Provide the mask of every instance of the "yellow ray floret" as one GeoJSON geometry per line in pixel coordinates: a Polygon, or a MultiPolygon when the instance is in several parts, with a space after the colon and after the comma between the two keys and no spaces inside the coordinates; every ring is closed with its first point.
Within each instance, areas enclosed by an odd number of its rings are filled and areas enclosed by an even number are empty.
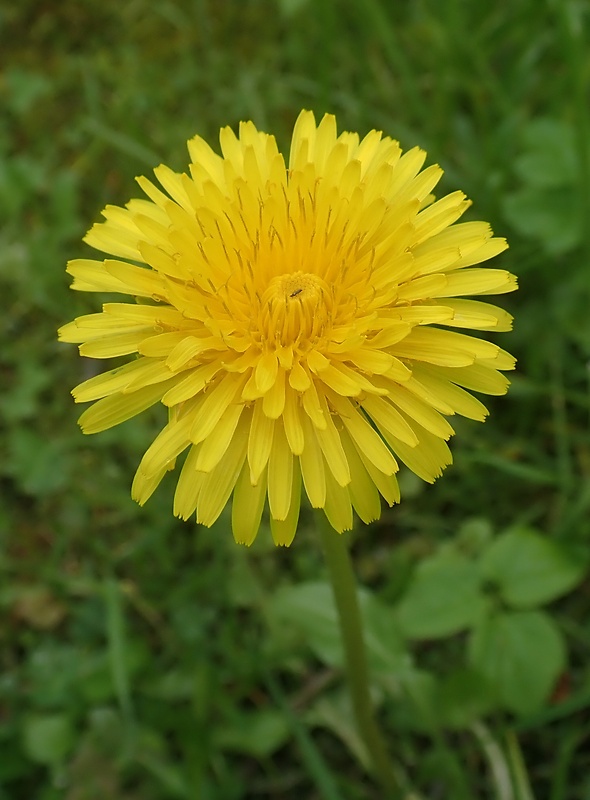
{"type": "Polygon", "coordinates": [[[503,269],[480,266],[508,247],[484,222],[457,222],[471,202],[459,191],[435,201],[432,193],[443,172],[437,164],[423,169],[426,154],[417,147],[404,154],[398,143],[374,130],[361,140],[357,134],[337,132],[335,117],[326,114],[318,125],[312,113],[304,110],[296,121],[288,160],[279,152],[274,137],[258,131],[251,122],[241,123],[238,136],[227,127],[220,134],[221,156],[198,136],[188,142],[191,164],[184,175],[159,165],[153,172],[161,188],[144,176],[137,180],[147,199],[132,199],[124,208],[108,206],[86,237],[86,243],[110,256],[102,261],[78,259],[68,263],[75,290],[127,294],[127,302],[106,302],[101,312],[80,317],[59,329],[60,340],[79,344],[80,354],[94,358],[133,356],[128,363],[85,381],[73,390],[76,402],[96,401],[79,418],[84,433],[103,431],[160,402],[169,408],[169,421],[145,453],[133,482],[132,497],[144,504],[179,457],[183,458],[174,501],[174,514],[212,526],[232,496],[232,528],[237,542],[252,544],[267,505],[274,543],[288,546],[295,536],[303,491],[314,508],[322,509],[336,532],[353,527],[353,509],[366,524],[380,517],[382,496],[389,505],[400,501],[396,475],[400,461],[426,481],[433,482],[452,459],[447,440],[455,433],[447,418],[456,414],[482,421],[488,410],[470,393],[503,394],[509,385],[502,372],[514,368],[514,359],[495,344],[460,331],[510,331],[513,318],[505,311],[476,297],[513,291],[517,280],[503,269]]]}

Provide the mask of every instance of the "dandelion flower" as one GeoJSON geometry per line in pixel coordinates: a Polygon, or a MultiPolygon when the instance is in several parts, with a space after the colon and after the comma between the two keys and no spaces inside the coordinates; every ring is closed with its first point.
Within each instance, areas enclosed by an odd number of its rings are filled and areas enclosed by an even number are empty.
{"type": "Polygon", "coordinates": [[[458,190],[436,201],[431,193],[443,173],[437,164],[422,170],[426,155],[419,147],[403,153],[397,142],[373,130],[361,140],[356,133],[337,133],[335,117],[327,114],[317,126],[312,112],[303,111],[295,124],[287,166],[273,136],[259,131],[251,122],[241,123],[238,137],[229,127],[220,130],[221,157],[198,136],[189,141],[189,174],[178,174],[163,165],[153,170],[163,190],[142,176],[137,181],[148,199],[133,199],[123,208],[108,205],[84,241],[110,257],[103,261],[78,259],[67,264],[76,290],[130,295],[129,302],[107,302],[100,313],[85,315],[59,329],[61,341],[80,343],[80,355],[97,359],[130,356],[130,362],[88,380],[73,389],[76,402],[96,401],[79,418],[84,433],[99,433],[161,402],[169,410],[169,421],[144,454],[133,482],[132,495],[142,505],[186,450],[174,498],[174,514],[211,526],[232,496],[232,526],[236,541],[249,544],[255,539],[267,499],[274,542],[288,546],[296,532],[302,490],[337,532],[353,527],[353,510],[367,523],[380,517],[381,495],[390,506],[400,500],[396,475],[400,461],[424,480],[432,483],[452,460],[447,441],[454,432],[446,417],[456,414],[483,421],[487,410],[471,391],[501,396],[509,384],[501,371],[513,369],[514,359],[495,344],[460,331],[508,331],[512,317],[493,305],[470,298],[513,291],[517,281],[507,271],[478,266],[508,247],[483,221],[456,223],[471,203],[458,190]]]}

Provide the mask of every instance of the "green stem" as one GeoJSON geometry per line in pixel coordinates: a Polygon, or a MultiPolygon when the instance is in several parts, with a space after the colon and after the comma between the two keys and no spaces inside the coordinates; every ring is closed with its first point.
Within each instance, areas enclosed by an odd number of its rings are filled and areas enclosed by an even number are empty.
{"type": "Polygon", "coordinates": [[[388,792],[388,797],[397,797],[399,791],[398,782],[382,736],[374,717],[369,686],[369,677],[362,623],[357,593],[356,580],[348,550],[345,536],[336,532],[328,523],[323,512],[318,512],[316,518],[324,551],[337,610],[345,658],[345,669],[358,731],[365,745],[377,778],[388,792]]]}

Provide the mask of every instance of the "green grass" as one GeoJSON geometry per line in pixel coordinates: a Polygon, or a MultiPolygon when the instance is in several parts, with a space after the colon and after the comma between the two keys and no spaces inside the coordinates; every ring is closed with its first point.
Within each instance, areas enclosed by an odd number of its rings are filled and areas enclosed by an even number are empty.
{"type": "MultiPolygon", "coordinates": [[[[381,129],[407,147],[422,145],[446,170],[441,192],[462,188],[475,202],[469,218],[487,219],[512,247],[497,263],[519,275],[521,291],[501,301],[517,317],[515,332],[497,339],[520,359],[510,395],[490,402],[491,417],[485,426],[462,421],[453,444],[455,464],[433,488],[403,474],[403,503],[353,539],[358,575],[383,613],[409,596],[415,567],[446,544],[477,562],[491,540],[512,526],[533,528],[585,566],[590,554],[590,317],[588,311],[590,168],[588,93],[590,86],[586,6],[568,0],[468,3],[456,0],[391,3],[384,0],[300,0],[73,2],[52,5],[25,0],[0,9],[0,291],[4,310],[0,320],[0,484],[0,800],[239,800],[253,798],[380,798],[379,791],[366,777],[345,703],[338,656],[317,647],[317,631],[284,624],[274,611],[276,593],[326,578],[308,513],[291,549],[275,550],[265,529],[249,552],[233,545],[226,514],[211,531],[180,522],[171,515],[172,479],[140,510],[128,497],[133,471],[162,419],[158,411],[94,438],[81,436],[69,390],[95,368],[56,340],[55,328],[77,314],[96,310],[98,299],[69,292],[65,260],[91,255],[81,239],[106,203],[121,204],[139,193],[133,179],[162,161],[180,170],[186,163],[185,140],[197,132],[214,142],[221,126],[250,118],[285,144],[300,108],[336,112],[340,130],[381,129]]],[[[588,587],[579,577],[538,603],[567,646],[567,662],[535,708],[517,710],[488,694],[466,663],[467,627],[426,638],[409,636],[397,663],[377,671],[381,714],[394,756],[423,798],[508,798],[491,777],[504,769],[520,777],[520,800],[587,800],[590,792],[587,719],[590,703],[588,587]]]]}

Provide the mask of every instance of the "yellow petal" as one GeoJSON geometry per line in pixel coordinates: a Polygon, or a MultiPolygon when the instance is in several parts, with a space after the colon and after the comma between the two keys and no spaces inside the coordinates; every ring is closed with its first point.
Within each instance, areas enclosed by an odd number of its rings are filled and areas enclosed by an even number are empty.
{"type": "Polygon", "coordinates": [[[462,247],[462,256],[457,265],[461,267],[465,267],[485,261],[495,257],[508,248],[508,244],[504,238],[493,238],[486,242],[470,253],[463,253],[462,247]]]}
{"type": "Polygon", "coordinates": [[[318,430],[325,429],[327,421],[324,415],[324,411],[320,403],[317,390],[315,384],[312,382],[307,390],[302,395],[302,400],[303,408],[318,430]]]}
{"type": "Polygon", "coordinates": [[[362,408],[374,422],[378,429],[384,429],[405,443],[410,447],[414,447],[419,442],[413,429],[392,403],[390,398],[374,397],[368,396],[362,400],[362,408]]]}
{"type": "Polygon", "coordinates": [[[390,395],[391,401],[409,417],[417,422],[432,434],[446,440],[450,438],[454,433],[454,429],[442,415],[429,404],[418,397],[403,386],[398,386],[390,395]]]}
{"type": "Polygon", "coordinates": [[[100,432],[123,422],[140,413],[160,401],[163,395],[173,380],[142,388],[131,394],[125,395],[117,394],[97,401],[81,415],[78,422],[84,433],[88,434],[100,432]]]}
{"type": "Polygon", "coordinates": [[[381,505],[378,490],[359,456],[354,444],[346,431],[342,431],[341,436],[343,446],[351,472],[351,482],[348,488],[352,504],[360,519],[367,524],[379,518],[381,513],[381,505]]]}
{"type": "Polygon", "coordinates": [[[397,469],[397,465],[390,451],[380,436],[357,409],[350,400],[340,397],[333,392],[327,396],[338,414],[348,433],[355,443],[375,465],[379,470],[388,475],[394,474],[397,469]]]}
{"type": "Polygon", "coordinates": [[[248,462],[250,466],[250,478],[252,483],[256,484],[268,462],[272,446],[275,425],[275,421],[265,415],[261,403],[257,401],[254,405],[248,444],[248,462]]]}
{"type": "Polygon", "coordinates": [[[447,276],[440,274],[433,274],[415,278],[398,288],[397,294],[398,300],[408,302],[440,296],[447,285],[447,276]]]}
{"type": "Polygon", "coordinates": [[[283,421],[286,435],[290,448],[294,455],[300,455],[304,447],[304,436],[301,417],[304,413],[300,407],[298,395],[290,389],[286,392],[285,401],[285,407],[283,413],[283,421]]]}
{"type": "Polygon", "coordinates": [[[150,332],[144,328],[140,328],[131,332],[124,333],[106,336],[102,338],[86,342],[79,347],[80,354],[87,357],[99,359],[116,357],[130,354],[138,352],[141,343],[150,332]]]}
{"type": "Polygon", "coordinates": [[[306,415],[302,415],[301,419],[304,432],[305,444],[303,451],[299,457],[302,477],[307,495],[313,508],[320,508],[324,506],[326,494],[326,483],[324,458],[317,437],[317,432],[306,415]]]}
{"type": "Polygon", "coordinates": [[[278,370],[278,359],[276,353],[269,351],[261,355],[255,370],[255,375],[256,385],[259,391],[263,394],[269,390],[276,381],[278,370]]]}
{"type": "Polygon", "coordinates": [[[263,397],[262,402],[263,410],[266,415],[272,419],[278,419],[283,413],[285,405],[285,373],[283,369],[279,367],[275,380],[273,384],[263,397]]]}
{"type": "Polygon", "coordinates": [[[367,347],[363,347],[349,352],[347,360],[354,364],[369,375],[374,374],[382,374],[389,371],[393,366],[395,360],[393,356],[380,350],[367,347]]]}
{"type": "Polygon", "coordinates": [[[516,290],[517,286],[516,278],[507,271],[488,268],[472,268],[446,274],[447,282],[446,287],[436,293],[435,297],[453,297],[467,295],[500,294],[516,290]]]}
{"type": "Polygon", "coordinates": [[[324,456],[329,469],[338,483],[342,486],[347,485],[350,481],[350,472],[344,451],[341,443],[339,434],[335,426],[327,406],[326,400],[324,396],[320,394],[319,399],[320,403],[327,426],[323,429],[316,428],[316,436],[324,456]]]}
{"type": "Polygon", "coordinates": [[[100,223],[94,225],[84,238],[85,242],[92,247],[100,251],[113,255],[141,262],[142,258],[141,254],[138,248],[139,236],[139,231],[133,232],[120,228],[108,223],[100,223]]]}
{"type": "Polygon", "coordinates": [[[223,413],[219,420],[202,444],[196,465],[196,469],[203,472],[210,472],[219,462],[226,452],[233,437],[244,408],[243,404],[230,404],[223,413]]]}
{"type": "Polygon", "coordinates": [[[148,269],[116,260],[106,259],[104,262],[105,271],[114,278],[118,280],[128,288],[125,290],[119,290],[127,294],[131,294],[143,297],[149,297],[156,300],[165,299],[166,295],[165,286],[160,275],[152,269],[148,269]]]}
{"type": "MultiPolygon", "coordinates": [[[[166,251],[163,246],[157,246],[148,242],[140,242],[139,247],[143,260],[153,268],[158,274],[182,281],[190,280],[191,276],[189,272],[183,268],[182,262],[166,251]]],[[[168,237],[161,231],[159,239],[165,241],[167,248],[170,248],[170,243],[168,237]]]]}
{"type": "Polygon", "coordinates": [[[168,470],[167,465],[148,477],[139,467],[134,477],[131,490],[131,496],[138,504],[143,506],[151,496],[158,486],[168,470]]]}
{"type": "Polygon", "coordinates": [[[448,326],[469,328],[502,332],[511,331],[513,318],[509,313],[502,309],[490,304],[473,300],[457,299],[453,298],[444,300],[444,305],[450,308],[453,312],[453,318],[443,322],[448,326]]]}
{"type": "Polygon", "coordinates": [[[150,477],[164,469],[182,452],[191,444],[189,435],[193,420],[192,409],[186,409],[184,416],[166,425],[145,453],[138,468],[145,476],[150,477]]]}
{"type": "Polygon", "coordinates": [[[311,384],[311,378],[299,362],[296,362],[291,369],[289,376],[289,383],[292,388],[298,391],[303,392],[309,388],[311,384]]]}
{"type": "Polygon", "coordinates": [[[420,427],[417,423],[413,423],[419,439],[419,445],[414,448],[411,448],[385,431],[384,436],[396,454],[414,473],[427,482],[432,483],[441,476],[444,468],[452,463],[452,455],[444,440],[420,427]]]}
{"type": "MultiPolygon", "coordinates": [[[[206,349],[205,340],[189,335],[176,342],[172,347],[166,359],[166,364],[170,370],[176,371],[186,366],[187,362],[195,358],[206,349]]],[[[176,341],[176,336],[173,340],[176,341]]]]}
{"type": "Polygon", "coordinates": [[[162,209],[170,202],[168,196],[162,192],[148,179],[142,176],[140,176],[135,178],[136,181],[152,202],[162,209]]]}
{"type": "Polygon", "coordinates": [[[162,400],[163,404],[170,407],[178,404],[194,397],[201,392],[208,383],[213,379],[217,372],[221,369],[221,365],[216,361],[209,364],[205,364],[189,371],[181,378],[179,377],[174,380],[170,389],[163,395],[162,400]]]}
{"type": "Polygon", "coordinates": [[[289,505],[289,512],[285,520],[280,520],[276,519],[271,515],[270,521],[271,533],[274,541],[276,545],[289,546],[292,542],[296,532],[299,517],[300,507],[301,481],[301,473],[295,464],[292,477],[291,495],[289,505]]]}
{"type": "Polygon", "coordinates": [[[237,543],[249,546],[253,543],[259,528],[266,497],[267,487],[266,470],[262,473],[256,485],[252,485],[250,478],[250,469],[248,464],[245,460],[235,486],[232,504],[232,527],[234,538],[237,543]]]}
{"type": "Polygon", "coordinates": [[[156,358],[166,358],[183,342],[191,335],[185,330],[177,330],[154,334],[153,328],[145,333],[140,347],[140,353],[146,356],[156,358]]]}
{"type": "Polygon", "coordinates": [[[355,380],[355,376],[345,373],[338,364],[333,363],[321,373],[321,380],[329,387],[339,394],[346,396],[358,396],[362,390],[359,382],[355,380]]]}
{"type": "MultiPolygon", "coordinates": [[[[94,400],[122,391],[137,377],[142,380],[144,375],[149,374],[154,366],[160,367],[161,362],[150,359],[141,358],[122,366],[93,377],[78,385],[72,392],[76,402],[86,402],[94,400]]],[[[172,377],[170,370],[164,368],[167,374],[166,378],[172,377]]]]}
{"type": "Polygon", "coordinates": [[[180,205],[185,208],[193,211],[190,200],[183,185],[182,176],[175,172],[165,165],[160,165],[154,169],[154,174],[160,183],[174,200],[180,205]]]}
{"type": "Polygon", "coordinates": [[[499,348],[497,352],[493,355],[486,357],[482,354],[478,359],[478,363],[487,367],[500,370],[514,370],[516,363],[516,359],[509,353],[499,348]]]}
{"type": "Polygon", "coordinates": [[[442,376],[464,388],[492,395],[502,395],[506,393],[510,382],[504,375],[494,369],[478,364],[467,367],[454,369],[441,368],[437,368],[437,374],[442,376]]]}
{"type": "Polygon", "coordinates": [[[300,169],[306,164],[311,155],[310,147],[315,140],[316,128],[315,119],[312,111],[302,111],[297,118],[292,135],[289,167],[291,170],[300,169]]]}
{"type": "Polygon", "coordinates": [[[436,408],[443,411],[442,405],[465,417],[483,422],[488,414],[486,407],[477,399],[447,379],[442,377],[436,373],[436,368],[431,368],[424,366],[420,366],[414,370],[413,378],[406,385],[409,391],[417,394],[436,408]]]}
{"type": "Polygon", "coordinates": [[[192,515],[195,511],[206,474],[196,470],[196,462],[197,462],[201,445],[192,445],[184,464],[179,477],[175,493],[173,511],[174,515],[186,520],[192,515]]]}
{"type": "Polygon", "coordinates": [[[457,344],[447,339],[442,335],[449,332],[426,328],[415,328],[404,340],[395,346],[394,352],[397,357],[416,360],[447,367],[464,367],[474,363],[476,356],[461,342],[457,344]]]}
{"type": "Polygon", "coordinates": [[[417,244],[435,235],[456,221],[467,209],[471,203],[462,192],[458,191],[450,194],[420,212],[415,221],[415,240],[417,244]]]}
{"type": "Polygon", "coordinates": [[[324,506],[324,511],[330,524],[335,530],[339,534],[346,530],[352,530],[353,524],[353,517],[349,491],[346,486],[341,486],[334,478],[328,470],[326,473],[326,498],[324,506]]]}
{"type": "Polygon", "coordinates": [[[316,374],[325,370],[330,366],[330,360],[318,351],[312,349],[307,358],[307,363],[310,369],[316,374]]]}
{"type": "Polygon", "coordinates": [[[76,259],[68,262],[66,271],[73,276],[74,280],[70,287],[76,291],[106,292],[133,293],[126,285],[106,271],[103,262],[87,259],[76,259]]]}
{"type": "Polygon", "coordinates": [[[390,507],[400,502],[400,491],[397,479],[395,475],[387,476],[378,470],[371,461],[368,460],[362,451],[357,449],[357,453],[361,460],[371,479],[379,491],[390,507]]]}
{"type": "Polygon", "coordinates": [[[271,516],[277,520],[285,520],[288,514],[291,500],[293,473],[293,456],[288,444],[282,424],[280,422],[275,424],[275,428],[268,468],[268,491],[269,505],[271,516]]]}
{"type": "Polygon", "coordinates": [[[224,373],[213,388],[209,387],[204,394],[204,398],[193,416],[193,423],[190,434],[191,439],[195,445],[207,438],[217,425],[228,407],[238,399],[245,382],[245,377],[239,374],[231,373],[224,373]]]}
{"type": "Polygon", "coordinates": [[[249,428],[242,420],[238,426],[234,435],[222,459],[212,471],[205,474],[198,500],[197,509],[197,522],[209,526],[215,522],[225,507],[236,484],[246,458],[249,428]]]}
{"type": "Polygon", "coordinates": [[[98,313],[81,316],[59,328],[58,333],[58,340],[71,343],[92,341],[99,339],[104,339],[119,335],[123,336],[137,332],[144,332],[143,335],[149,335],[149,328],[130,321],[116,320],[103,313],[98,313]]]}

